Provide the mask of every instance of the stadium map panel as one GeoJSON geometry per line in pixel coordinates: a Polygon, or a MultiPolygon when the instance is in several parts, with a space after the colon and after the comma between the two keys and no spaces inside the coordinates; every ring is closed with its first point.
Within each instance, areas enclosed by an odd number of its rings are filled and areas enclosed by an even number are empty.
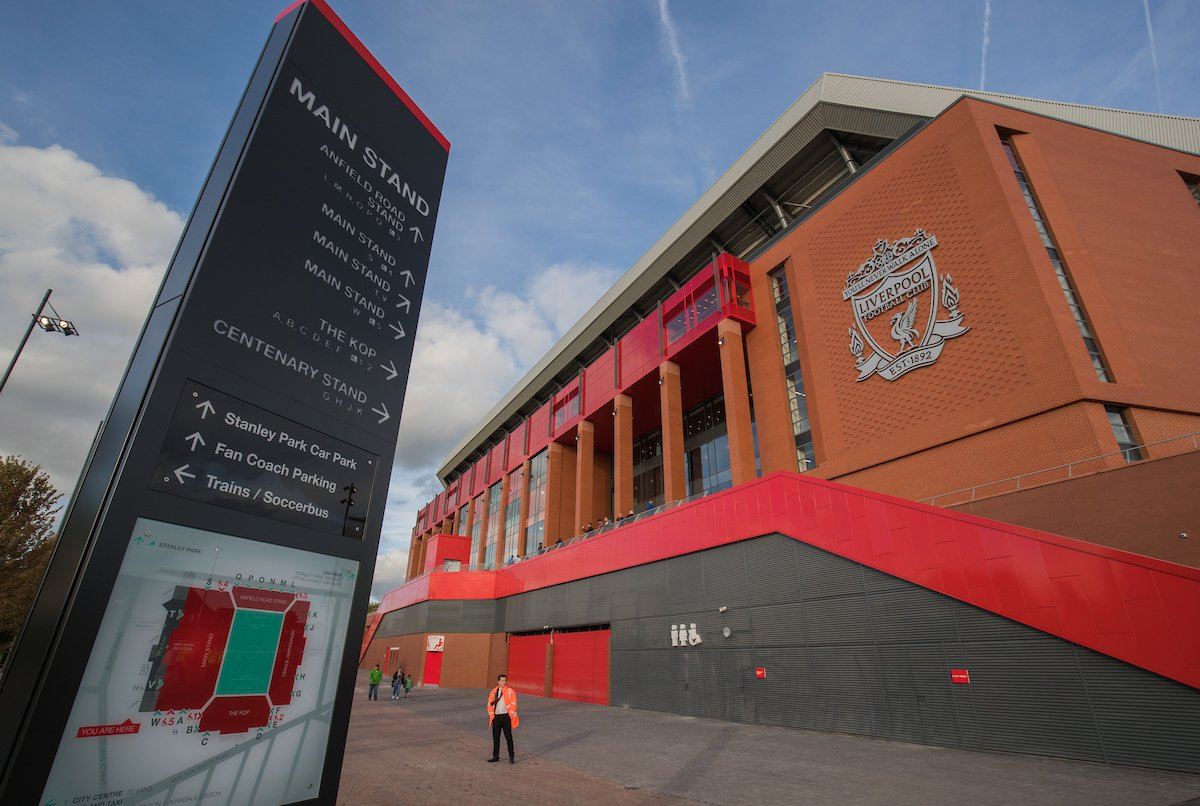
{"type": "Polygon", "coordinates": [[[345,641],[357,567],[354,561],[142,519],[132,537],[42,799],[43,806],[67,804],[284,803],[311,798],[319,789],[337,669],[345,641]]]}

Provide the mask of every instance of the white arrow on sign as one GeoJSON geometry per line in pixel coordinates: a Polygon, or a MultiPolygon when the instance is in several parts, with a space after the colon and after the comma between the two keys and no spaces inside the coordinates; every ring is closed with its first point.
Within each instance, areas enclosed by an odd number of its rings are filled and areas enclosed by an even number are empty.
{"type": "Polygon", "coordinates": [[[421,232],[417,226],[410,227],[410,231],[413,232],[413,242],[416,243],[420,240],[423,240],[423,236],[421,232]]]}
{"type": "Polygon", "coordinates": [[[196,478],[195,474],[186,471],[191,465],[186,464],[181,467],[173,471],[176,478],[180,485],[184,483],[183,478],[196,478]]]}
{"type": "Polygon", "coordinates": [[[202,420],[206,418],[208,414],[215,414],[215,408],[209,400],[205,400],[195,406],[196,408],[201,410],[201,414],[202,420]]]}
{"type": "Polygon", "coordinates": [[[399,273],[405,278],[405,287],[414,286],[416,282],[410,270],[404,270],[399,273]]]}
{"type": "MultiPolygon", "coordinates": [[[[400,300],[396,304],[395,308],[402,308],[407,312],[411,312],[411,301],[402,295],[398,295],[400,300]]],[[[411,272],[406,271],[406,272],[411,278],[411,272]]]]}
{"type": "Polygon", "coordinates": [[[390,415],[384,402],[380,402],[380,408],[371,408],[372,411],[380,415],[379,423],[382,423],[389,419],[390,415]]]}
{"type": "Polygon", "coordinates": [[[207,444],[199,432],[193,432],[193,433],[185,437],[185,440],[191,442],[191,450],[193,453],[196,449],[198,444],[202,446],[207,444]]]}
{"type": "Polygon", "coordinates": [[[386,380],[392,380],[398,376],[398,372],[394,364],[394,362],[389,359],[388,363],[379,365],[388,373],[386,380]]]}
{"type": "Polygon", "coordinates": [[[395,341],[403,338],[406,334],[402,326],[393,323],[389,323],[389,327],[395,331],[397,335],[393,337],[395,341]]]}

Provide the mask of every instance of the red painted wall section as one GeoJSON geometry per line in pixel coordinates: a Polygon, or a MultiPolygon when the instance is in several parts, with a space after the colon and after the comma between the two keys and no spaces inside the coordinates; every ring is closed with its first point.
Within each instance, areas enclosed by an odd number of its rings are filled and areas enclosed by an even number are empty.
{"type": "Polygon", "coordinates": [[[620,386],[623,391],[661,364],[662,356],[657,314],[654,314],[636,326],[618,342],[620,386]]]}
{"type": "Polygon", "coordinates": [[[457,599],[502,597],[777,532],[1111,656],[1195,688],[1200,688],[1200,570],[1077,540],[951,511],[793,473],[777,473],[495,572],[436,573],[412,581],[385,596],[382,611],[430,598],[457,599]]]}
{"type": "Polygon", "coordinates": [[[556,698],[601,704],[609,704],[609,661],[610,629],[583,632],[555,633],[554,638],[554,649],[552,683],[552,696],[556,698]]]}
{"type": "Polygon", "coordinates": [[[552,404],[548,402],[531,414],[528,420],[529,435],[528,444],[528,453],[533,456],[550,442],[550,421],[552,404]]]}
{"type": "Polygon", "coordinates": [[[545,688],[546,650],[550,642],[550,634],[526,636],[509,636],[508,665],[507,671],[509,683],[517,692],[544,696],[545,688]]]}
{"type": "Polygon", "coordinates": [[[426,562],[423,572],[427,573],[443,569],[446,560],[459,560],[464,568],[469,567],[470,538],[466,536],[449,534],[436,534],[427,542],[426,555],[426,562]]]}
{"type": "Polygon", "coordinates": [[[585,368],[583,375],[583,416],[587,417],[612,401],[616,394],[616,380],[615,373],[616,347],[605,352],[585,368]]]}

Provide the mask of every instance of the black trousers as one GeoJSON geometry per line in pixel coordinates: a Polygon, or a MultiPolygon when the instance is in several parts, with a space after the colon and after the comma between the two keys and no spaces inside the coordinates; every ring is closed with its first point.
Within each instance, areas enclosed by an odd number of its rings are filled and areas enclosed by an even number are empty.
{"type": "Polygon", "coordinates": [[[499,758],[499,746],[501,731],[504,734],[506,741],[509,758],[515,757],[514,748],[511,717],[509,714],[497,714],[493,716],[492,725],[493,750],[492,757],[499,758]]]}

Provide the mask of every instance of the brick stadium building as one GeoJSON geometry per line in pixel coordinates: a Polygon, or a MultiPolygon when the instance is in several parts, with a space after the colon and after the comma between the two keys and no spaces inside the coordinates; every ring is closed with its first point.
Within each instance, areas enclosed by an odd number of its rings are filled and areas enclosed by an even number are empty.
{"type": "Polygon", "coordinates": [[[486,416],[439,470],[445,490],[419,512],[410,551],[409,582],[387,595],[364,640],[363,664],[403,665],[427,685],[482,687],[503,669],[523,692],[720,718],[869,734],[926,743],[1020,751],[1200,772],[1200,358],[1200,121],[830,74],[810,88],[486,416]]]}

